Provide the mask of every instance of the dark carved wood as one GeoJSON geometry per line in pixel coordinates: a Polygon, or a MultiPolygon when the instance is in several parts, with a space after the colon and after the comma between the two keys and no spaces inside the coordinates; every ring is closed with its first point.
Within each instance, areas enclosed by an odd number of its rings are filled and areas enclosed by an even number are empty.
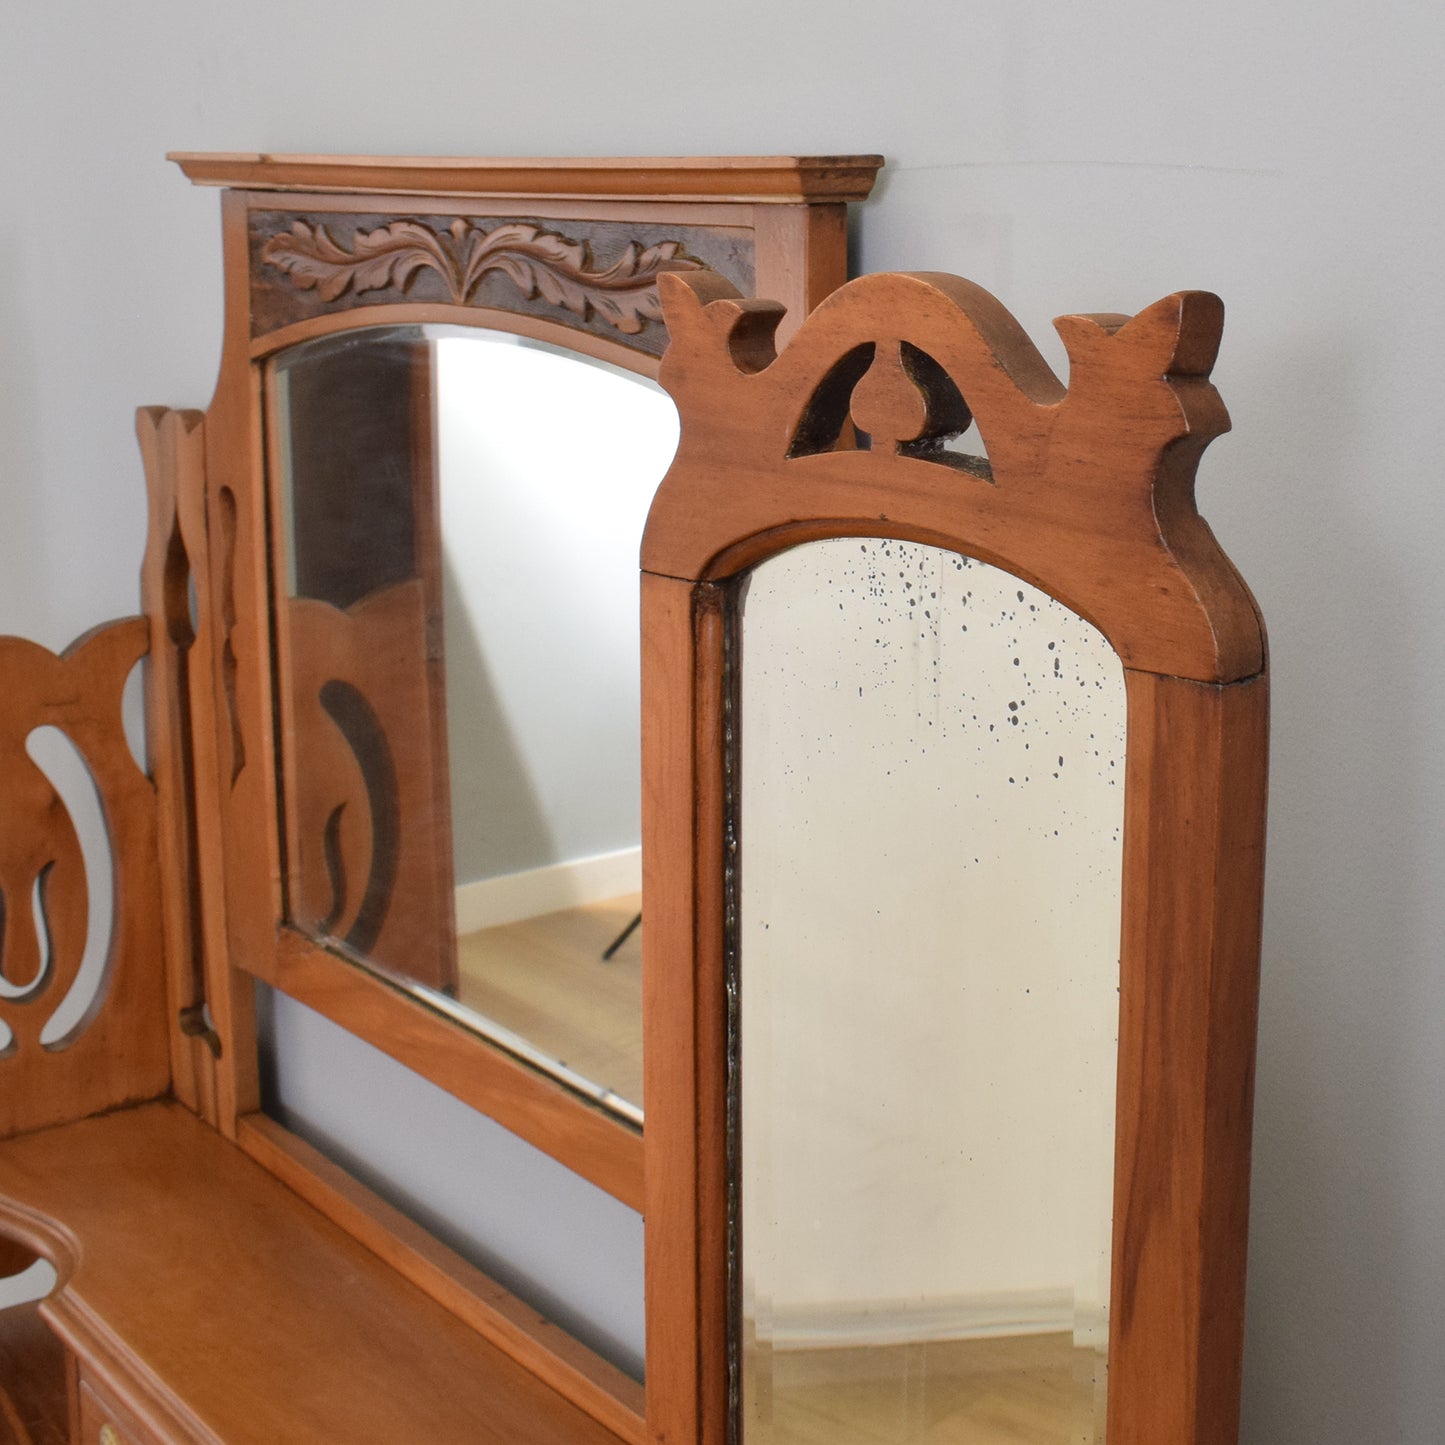
{"type": "Polygon", "coordinates": [[[586,221],[569,222],[566,235],[540,218],[388,217],[375,215],[255,211],[249,220],[253,336],[329,312],[408,301],[497,309],[533,315],[614,339],[652,355],[659,355],[667,339],[657,295],[657,277],[669,271],[714,270],[741,289],[752,289],[751,236],[727,228],[586,221]]]}

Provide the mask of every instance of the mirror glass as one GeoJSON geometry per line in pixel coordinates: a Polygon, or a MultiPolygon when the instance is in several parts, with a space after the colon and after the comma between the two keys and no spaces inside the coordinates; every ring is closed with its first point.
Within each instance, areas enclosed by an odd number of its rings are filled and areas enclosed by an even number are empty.
{"type": "Polygon", "coordinates": [[[279,354],[269,368],[269,462],[276,529],[276,639],[287,919],[295,928],[405,987],[635,1122],[641,1118],[638,548],[647,508],[677,445],[674,404],[650,379],[561,348],[496,330],[412,326],[364,329],[302,343],[279,354]]]}
{"type": "Polygon", "coordinates": [[[932,547],[856,537],[805,544],[756,568],[742,592],[734,801],[739,841],[731,1100],[738,1143],[733,1241],[738,1435],[747,1444],[1007,1441],[1099,1445],[1104,1436],[1111,1247],[1120,937],[1125,699],[1121,661],[1090,623],[1004,570],[932,547]]]}

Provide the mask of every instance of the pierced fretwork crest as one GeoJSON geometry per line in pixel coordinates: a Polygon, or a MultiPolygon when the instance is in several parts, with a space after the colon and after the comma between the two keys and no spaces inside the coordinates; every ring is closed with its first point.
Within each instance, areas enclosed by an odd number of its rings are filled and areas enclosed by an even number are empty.
{"type": "Polygon", "coordinates": [[[1227,412],[1208,377],[1221,337],[1223,304],[1209,292],[1176,292],[1135,315],[1069,315],[1055,321],[1071,362],[1066,388],[1013,317],[989,293],[961,278],[928,273],[865,276],[842,288],[810,315],[781,354],[773,343],[782,308],[768,301],[743,299],[712,274],[664,276],[660,283],[671,342],[660,375],[684,419],[679,452],[655,502],[644,548],[645,570],[712,581],[731,575],[772,545],[743,539],[881,533],[925,542],[966,537],[972,554],[1039,583],[1107,633],[1126,663],[1176,675],[1236,679],[1260,671],[1264,654],[1259,628],[1240,624],[1217,636],[1210,605],[1241,584],[1194,508],[1196,462],[1207,443],[1229,427],[1227,412]],[[975,420],[988,457],[944,449],[975,420]],[[901,488],[908,497],[909,525],[889,525],[901,488]],[[719,552],[707,545],[713,536],[734,539],[719,552]],[[1130,623],[1147,613],[1156,623],[1146,630],[1130,623]]]}

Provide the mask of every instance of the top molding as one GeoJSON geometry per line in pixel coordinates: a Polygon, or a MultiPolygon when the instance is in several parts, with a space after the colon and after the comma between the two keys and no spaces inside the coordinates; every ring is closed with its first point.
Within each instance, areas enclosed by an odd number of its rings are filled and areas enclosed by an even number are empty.
{"type": "Polygon", "coordinates": [[[350,157],[297,154],[172,152],[167,154],[193,183],[250,190],[515,197],[544,196],[555,199],[679,200],[773,204],[862,201],[869,195],[884,158],[876,155],[786,157],[534,158],[350,157]]]}

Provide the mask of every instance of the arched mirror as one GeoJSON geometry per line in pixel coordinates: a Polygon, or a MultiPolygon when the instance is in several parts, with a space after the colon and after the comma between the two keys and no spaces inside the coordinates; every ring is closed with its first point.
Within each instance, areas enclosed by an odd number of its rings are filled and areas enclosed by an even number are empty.
{"type": "Polygon", "coordinates": [[[639,674],[636,559],[647,508],[676,447],[676,408],[650,377],[550,343],[494,329],[428,325],[355,329],[287,347],[269,362],[273,496],[277,516],[276,650],[287,870],[287,920],[302,933],[389,980],[628,1118],[641,1121],[639,674]]]}
{"type": "Polygon", "coordinates": [[[1223,316],[1215,297],[1181,292],[1137,315],[1062,318],[1071,367],[1067,389],[993,297],[952,276],[867,276],[835,293],[780,352],[769,341],[779,308],[734,297],[711,277],[663,280],[673,342],[661,374],[681,413],[680,451],[654,502],[644,542],[644,833],[648,896],[665,899],[643,941],[648,1045],[649,1142],[669,1164],[648,1189],[649,1379],[650,1437],[722,1445],[1004,1440],[1040,1445],[1222,1445],[1237,1428],[1263,825],[1266,703],[1263,632],[1251,598],[1193,507],[1193,465],[1228,420],[1208,379],[1223,316]]]}

